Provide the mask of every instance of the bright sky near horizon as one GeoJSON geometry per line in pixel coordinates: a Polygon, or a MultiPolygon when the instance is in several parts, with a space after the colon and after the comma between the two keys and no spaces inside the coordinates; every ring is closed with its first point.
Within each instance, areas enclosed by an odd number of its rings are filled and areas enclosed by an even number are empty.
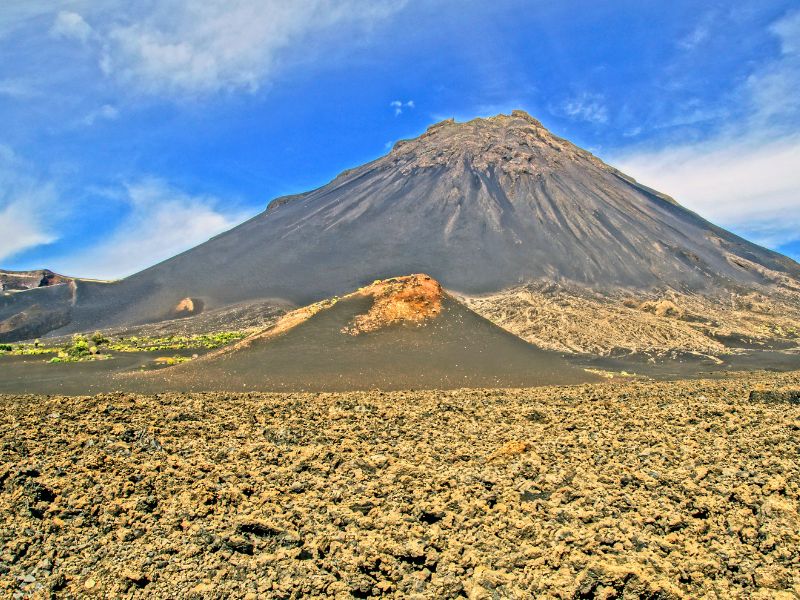
{"type": "Polygon", "coordinates": [[[395,140],[416,136],[432,123],[451,116],[461,120],[524,108],[550,129],[723,227],[800,260],[800,4],[795,0],[769,0],[642,2],[630,0],[595,1],[317,0],[137,0],[3,0],[0,11],[0,268],[48,268],[71,275],[110,278],[127,275],[193,246],[263,210],[269,199],[323,185],[341,171],[385,154],[395,140]]]}

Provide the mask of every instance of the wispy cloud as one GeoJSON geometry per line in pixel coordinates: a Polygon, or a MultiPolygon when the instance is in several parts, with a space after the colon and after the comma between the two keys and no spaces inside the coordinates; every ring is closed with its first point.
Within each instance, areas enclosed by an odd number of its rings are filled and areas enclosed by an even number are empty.
{"type": "MultiPolygon", "coordinates": [[[[800,12],[796,10],[777,21],[768,28],[781,44],[781,54],[762,63],[737,92],[743,112],[736,121],[706,139],[657,149],[647,148],[624,151],[609,159],[614,165],[647,185],[671,195],[683,204],[722,226],[734,229],[760,244],[775,248],[800,239],[800,137],[792,123],[800,112],[796,97],[800,82],[800,12]]],[[[675,119],[680,124],[699,122],[714,116],[726,117],[725,111],[716,116],[713,110],[695,107],[675,119]]]]}
{"type": "Polygon", "coordinates": [[[403,113],[404,109],[415,109],[415,104],[413,100],[409,100],[405,102],[398,100],[394,100],[390,103],[390,107],[394,109],[395,116],[399,116],[403,113]]]}
{"type": "Polygon", "coordinates": [[[685,51],[692,51],[696,49],[709,39],[713,22],[717,19],[717,15],[715,11],[711,11],[702,15],[699,20],[686,35],[678,39],[676,43],[679,48],[685,51]]]}
{"type": "Polygon", "coordinates": [[[64,11],[60,11],[56,17],[50,31],[51,35],[64,38],[77,40],[83,42],[87,41],[93,32],[91,27],[80,14],[74,12],[64,11]]]}
{"type": "Polygon", "coordinates": [[[551,112],[562,115],[574,120],[588,122],[594,124],[603,124],[609,122],[608,110],[605,104],[604,99],[601,95],[584,92],[563,102],[551,112]]]}
{"type": "Polygon", "coordinates": [[[158,178],[146,178],[123,186],[123,201],[127,207],[127,214],[122,220],[104,239],[76,254],[66,256],[53,263],[53,267],[61,271],[84,276],[111,279],[126,276],[184,251],[232,227],[250,215],[240,211],[222,208],[226,204],[220,199],[212,196],[188,194],[158,178]]]}
{"type": "Polygon", "coordinates": [[[0,38],[28,23],[46,15],[51,14],[59,7],[54,5],[53,0],[24,0],[26,1],[8,2],[4,2],[0,11],[0,38]]]}
{"type": "Polygon", "coordinates": [[[47,230],[35,205],[25,198],[11,202],[0,208],[0,260],[4,260],[24,250],[54,241],[56,237],[47,230]]]}
{"type": "Polygon", "coordinates": [[[611,161],[619,168],[643,183],[670,195],[686,206],[714,222],[747,234],[760,244],[775,247],[800,238],[800,158],[800,135],[772,142],[754,137],[745,140],[734,138],[716,139],[706,143],[689,145],[619,157],[611,161]]]}
{"type": "Polygon", "coordinates": [[[347,36],[351,42],[367,36],[371,28],[404,8],[407,0],[306,0],[295,2],[279,0],[176,0],[129,2],[122,0],[25,0],[0,9],[0,38],[17,30],[30,31],[29,38],[43,25],[55,43],[79,43],[86,46],[92,58],[110,80],[125,86],[126,91],[169,96],[193,96],[223,91],[256,90],[270,83],[276,74],[334,44],[342,36],[347,36]]]}
{"type": "Polygon", "coordinates": [[[685,50],[693,50],[702,44],[709,36],[709,28],[705,25],[699,25],[683,38],[680,39],[677,43],[679,47],[685,50]]]}
{"type": "Polygon", "coordinates": [[[781,55],[750,76],[746,83],[746,90],[751,96],[753,107],[756,112],[755,117],[762,121],[769,121],[776,118],[794,117],[800,114],[800,104],[797,99],[800,86],[800,9],[786,15],[771,26],[770,30],[778,39],[781,45],[781,55]]]}
{"type": "Polygon", "coordinates": [[[771,31],[780,38],[782,51],[783,55],[795,55],[800,54],[800,9],[787,14],[771,26],[771,31]]]}
{"type": "Polygon", "coordinates": [[[29,82],[22,79],[8,79],[0,79],[0,95],[19,100],[29,99],[39,96],[40,92],[32,85],[29,82]]]}
{"type": "Polygon", "coordinates": [[[42,181],[30,172],[29,166],[8,147],[0,145],[0,260],[4,260],[26,249],[54,241],[57,237],[47,216],[56,199],[55,189],[51,183],[42,181]]]}
{"type": "Polygon", "coordinates": [[[82,210],[96,210],[85,200],[83,209],[74,203],[66,202],[57,180],[52,180],[38,172],[33,164],[20,157],[9,147],[0,145],[0,262],[40,246],[56,242],[73,250],[61,251],[58,257],[47,259],[46,267],[81,276],[103,278],[115,278],[130,274],[192,247],[232,227],[249,216],[232,202],[209,195],[186,193],[160,178],[144,177],[124,185],[91,190],[92,203],[103,202],[120,207],[124,216],[108,225],[108,232],[97,228],[95,237],[82,239],[73,245],[69,223],[86,217],[82,210]]]}
{"type": "Polygon", "coordinates": [[[108,104],[104,104],[95,110],[91,111],[81,120],[84,125],[90,126],[101,120],[116,120],[119,116],[119,110],[115,107],[108,104]]]}
{"type": "Polygon", "coordinates": [[[319,0],[287,3],[280,0],[207,0],[201,3],[190,0],[171,0],[155,5],[155,9],[145,14],[137,14],[126,23],[113,25],[102,33],[101,65],[104,72],[124,84],[148,93],[173,94],[198,94],[240,89],[256,91],[289,61],[291,53],[311,52],[315,47],[316,36],[350,27],[368,27],[402,8],[404,1],[376,0],[345,0],[335,3],[319,0]]]}

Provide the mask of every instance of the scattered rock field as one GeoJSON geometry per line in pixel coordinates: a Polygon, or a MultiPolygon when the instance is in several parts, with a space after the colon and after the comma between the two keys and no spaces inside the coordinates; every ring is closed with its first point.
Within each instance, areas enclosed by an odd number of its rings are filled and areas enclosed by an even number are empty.
{"type": "Polygon", "coordinates": [[[367,392],[332,394],[108,394],[91,397],[0,396],[0,596],[12,598],[366,598],[376,596],[395,598],[800,598],[800,405],[793,400],[800,385],[800,373],[736,375],[725,379],[663,383],[627,382],[517,390],[367,392]]]}

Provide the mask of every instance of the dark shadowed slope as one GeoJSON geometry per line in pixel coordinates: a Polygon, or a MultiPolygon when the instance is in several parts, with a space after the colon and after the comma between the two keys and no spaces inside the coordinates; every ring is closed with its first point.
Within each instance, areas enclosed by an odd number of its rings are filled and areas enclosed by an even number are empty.
{"type": "Polygon", "coordinates": [[[364,389],[415,389],[478,387],[516,387],[589,381],[595,378],[555,353],[539,349],[502,330],[442,292],[436,282],[424,276],[409,276],[373,284],[336,302],[326,302],[290,313],[272,329],[205,357],[170,368],[122,378],[120,382],[136,389],[225,390],[301,390],[324,391],[364,389]]]}
{"type": "Polygon", "coordinates": [[[712,290],[733,284],[751,286],[785,277],[800,279],[800,265],[783,256],[750,243],[703,220],[668,197],[640,185],[587,152],[551,134],[527,114],[517,110],[512,114],[460,123],[445,120],[414,140],[399,142],[387,156],[344,173],[320,189],[274,201],[263,214],[191,250],[115,284],[79,284],[71,330],[167,318],[183,298],[195,298],[208,308],[256,298],[283,298],[302,305],[395,273],[427,272],[454,291],[473,294],[496,291],[523,282],[542,279],[585,284],[597,289],[664,286],[685,290],[712,290]]]}
{"type": "Polygon", "coordinates": [[[55,285],[68,282],[73,279],[63,276],[46,269],[27,271],[9,271],[0,269],[0,292],[4,292],[19,291],[55,285]]]}

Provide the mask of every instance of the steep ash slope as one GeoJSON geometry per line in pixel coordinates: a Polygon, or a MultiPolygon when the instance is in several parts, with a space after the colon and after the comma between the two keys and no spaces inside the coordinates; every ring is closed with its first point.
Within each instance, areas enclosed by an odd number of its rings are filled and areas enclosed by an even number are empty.
{"type": "Polygon", "coordinates": [[[749,287],[762,283],[800,278],[800,265],[780,255],[750,243],[703,220],[668,197],[640,185],[587,152],[552,134],[525,112],[462,123],[442,121],[414,140],[399,142],[387,156],[344,173],[320,189],[273,201],[263,214],[191,250],[113,285],[80,284],[72,329],[163,319],[184,298],[197,298],[208,308],[258,298],[280,298],[304,304],[347,291],[374,279],[400,273],[427,272],[448,288],[464,294],[487,293],[528,281],[543,279],[579,283],[596,289],[665,286],[683,290],[709,290],[733,284],[749,287]]]}

